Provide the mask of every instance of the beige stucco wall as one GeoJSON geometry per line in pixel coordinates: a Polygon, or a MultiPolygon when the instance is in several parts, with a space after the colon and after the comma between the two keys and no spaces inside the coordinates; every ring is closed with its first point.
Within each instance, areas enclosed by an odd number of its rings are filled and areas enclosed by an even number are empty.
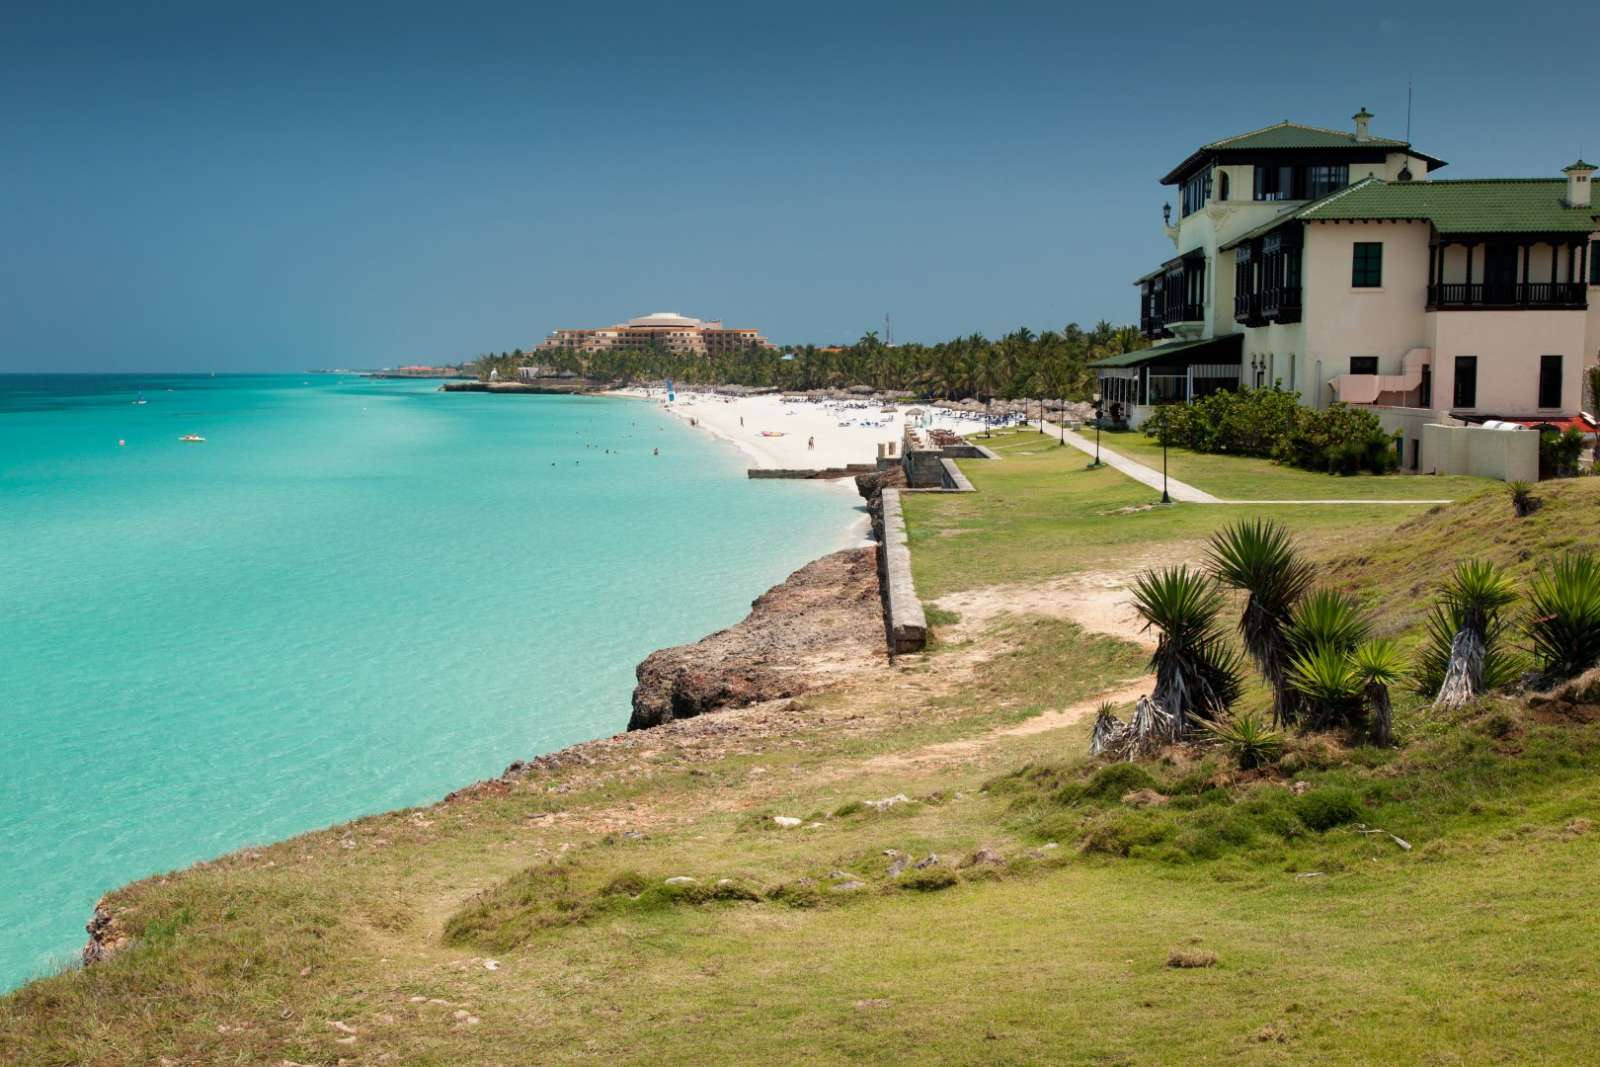
{"type": "Polygon", "coordinates": [[[1434,399],[1436,406],[1453,408],[1455,356],[1477,355],[1477,407],[1461,409],[1466,412],[1523,417],[1571,413],[1579,409],[1588,312],[1517,310],[1513,311],[1444,311],[1427,313],[1428,341],[1434,353],[1434,399]],[[1543,410],[1537,404],[1539,357],[1547,354],[1563,356],[1562,406],[1543,410]]]}
{"type": "Polygon", "coordinates": [[[1403,355],[1411,349],[1428,345],[1425,318],[1430,228],[1426,223],[1363,222],[1359,223],[1316,223],[1306,226],[1303,277],[1307,353],[1312,361],[1321,360],[1325,381],[1349,372],[1351,357],[1377,356],[1379,374],[1401,374],[1403,355]],[[1382,243],[1382,286],[1358,289],[1351,284],[1354,246],[1358,242],[1382,243]]]}

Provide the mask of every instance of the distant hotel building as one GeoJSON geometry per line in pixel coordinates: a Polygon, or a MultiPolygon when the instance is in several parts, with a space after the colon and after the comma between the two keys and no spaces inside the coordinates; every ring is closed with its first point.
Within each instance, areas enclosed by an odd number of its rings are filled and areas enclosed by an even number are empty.
{"type": "Polygon", "coordinates": [[[669,312],[657,312],[608,327],[595,329],[564,329],[553,332],[539,345],[537,351],[559,350],[597,352],[615,350],[658,350],[673,354],[706,356],[726,354],[754,347],[770,349],[775,347],[754,329],[726,329],[721,321],[705,321],[669,312]]]}
{"type": "Polygon", "coordinates": [[[1161,182],[1180,191],[1178,217],[1165,226],[1178,254],[1139,279],[1142,330],[1157,346],[1097,361],[1106,404],[1137,424],[1163,403],[1188,401],[1218,389],[1280,385],[1317,409],[1337,400],[1369,408],[1404,439],[1404,467],[1428,470],[1420,454],[1422,425],[1447,415],[1467,424],[1493,418],[1533,425],[1590,426],[1583,416],[1585,371],[1600,359],[1600,215],[1590,188],[1596,168],[1581,159],[1549,178],[1434,179],[1444,162],[1405,142],[1373,136],[1364,108],[1348,133],[1286,122],[1205,145],[1185,157],[1161,182]]]}

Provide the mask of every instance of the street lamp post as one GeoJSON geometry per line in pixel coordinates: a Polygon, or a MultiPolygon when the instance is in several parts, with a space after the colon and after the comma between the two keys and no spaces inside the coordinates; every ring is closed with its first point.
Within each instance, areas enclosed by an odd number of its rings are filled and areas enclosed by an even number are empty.
{"type": "Polygon", "coordinates": [[[1101,464],[1100,443],[1103,420],[1103,411],[1102,396],[1099,392],[1094,397],[1096,420],[1096,443],[1095,464],[1098,468],[1101,464]]]}
{"type": "Polygon", "coordinates": [[[1163,453],[1163,491],[1161,503],[1166,504],[1172,503],[1168,490],[1168,451],[1166,408],[1164,404],[1161,409],[1160,422],[1160,429],[1163,453]]]}
{"type": "MultiPolygon", "coordinates": [[[[1101,425],[1103,420],[1102,393],[1096,392],[1092,397],[1094,405],[1096,433],[1095,438],[1095,456],[1090,468],[1094,469],[1099,468],[1102,464],[1100,453],[1100,443],[1101,425]]],[[[1065,419],[1063,414],[1063,427],[1065,419]]]]}

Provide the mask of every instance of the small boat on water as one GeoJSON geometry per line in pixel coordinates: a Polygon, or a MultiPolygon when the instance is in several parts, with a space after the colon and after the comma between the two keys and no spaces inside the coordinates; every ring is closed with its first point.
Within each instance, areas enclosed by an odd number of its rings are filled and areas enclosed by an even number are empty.
{"type": "Polygon", "coordinates": [[[179,437],[180,442],[193,443],[203,443],[207,440],[204,436],[197,434],[186,434],[179,437]]]}
{"type": "Polygon", "coordinates": [[[140,406],[148,404],[148,402],[141,393],[135,400],[131,402],[134,406],[140,406]]]}

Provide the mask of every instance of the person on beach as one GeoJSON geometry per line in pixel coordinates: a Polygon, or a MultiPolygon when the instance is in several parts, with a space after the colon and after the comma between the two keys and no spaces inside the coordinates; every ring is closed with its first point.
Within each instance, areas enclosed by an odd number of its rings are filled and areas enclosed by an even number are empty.
{"type": "Polygon", "coordinates": [[[815,439],[813,435],[812,437],[808,437],[808,450],[814,450],[815,444],[815,439]]]}

